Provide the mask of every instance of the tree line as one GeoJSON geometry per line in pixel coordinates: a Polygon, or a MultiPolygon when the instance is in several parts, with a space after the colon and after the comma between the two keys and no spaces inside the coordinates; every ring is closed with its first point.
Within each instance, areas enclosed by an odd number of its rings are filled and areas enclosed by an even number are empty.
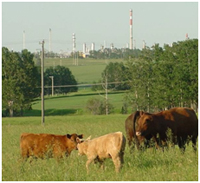
{"type": "MultiPolygon", "coordinates": [[[[197,111],[198,107],[198,39],[191,39],[175,43],[172,46],[166,45],[160,48],[159,43],[141,50],[134,50],[126,53],[125,61],[120,63],[118,62],[114,63],[110,62],[105,68],[99,81],[99,83],[107,83],[106,88],[110,90],[125,90],[123,111],[127,111],[126,107],[130,106],[134,112],[134,110],[142,110],[151,112],[179,106],[184,107],[184,106],[191,107],[197,111]]],[[[34,55],[25,49],[20,52],[9,51],[6,47],[2,47],[2,107],[4,111],[3,116],[13,116],[13,112],[16,115],[23,115],[23,110],[27,109],[31,109],[32,102],[38,97],[40,97],[40,85],[41,81],[40,74],[40,67],[34,65],[34,55]]],[[[45,86],[51,86],[52,79],[48,76],[54,76],[54,86],[71,85],[77,85],[77,82],[71,71],[67,68],[63,66],[56,66],[55,68],[51,67],[46,69],[44,75],[45,86]]],[[[78,91],[78,87],[74,86],[70,88],[64,87],[55,87],[55,93],[65,93],[78,91]]],[[[92,90],[104,90],[105,84],[103,86],[93,86],[92,90]]],[[[51,94],[51,88],[45,88],[45,95],[51,94]]]]}
{"type": "MultiPolygon", "coordinates": [[[[115,84],[108,85],[108,88],[114,90],[125,90],[127,91],[124,97],[124,101],[125,107],[131,106],[132,110],[142,110],[150,112],[158,111],[180,106],[181,107],[192,107],[196,112],[198,108],[198,39],[192,39],[175,43],[171,46],[165,44],[163,48],[156,44],[151,47],[152,48],[147,47],[139,52],[139,54],[133,54],[126,58],[126,63],[109,63],[102,74],[102,78],[101,82],[105,82],[105,77],[108,82],[115,82],[115,84]]],[[[92,87],[95,91],[98,88],[92,87]]]]}
{"type": "MultiPolygon", "coordinates": [[[[40,97],[41,87],[41,68],[35,65],[33,59],[34,55],[26,49],[21,52],[16,52],[10,51],[4,47],[2,49],[2,110],[3,108],[2,115],[5,116],[23,116],[23,111],[27,109],[31,109],[32,103],[37,97],[40,97]]],[[[53,75],[54,79],[54,86],[71,85],[77,85],[77,82],[71,71],[67,68],[63,66],[56,66],[55,68],[51,67],[46,69],[44,73],[44,86],[51,86],[51,78],[48,77],[53,75]]],[[[75,86],[74,87],[68,88],[60,87],[56,87],[55,92],[56,94],[63,93],[74,92],[79,89],[75,86]]],[[[51,88],[45,88],[45,95],[51,94],[51,88]]]]}
{"type": "Polygon", "coordinates": [[[129,84],[131,88],[127,93],[126,97],[127,101],[131,103],[132,107],[137,110],[144,110],[150,112],[162,110],[167,109],[174,107],[191,107],[197,111],[198,107],[198,42],[197,38],[192,40],[188,40],[175,43],[172,46],[166,45],[162,49],[157,43],[151,48],[153,49],[147,48],[141,51],[143,52],[139,58],[134,58],[130,59],[127,63],[128,70],[127,74],[127,78],[130,82],[129,84]]]}

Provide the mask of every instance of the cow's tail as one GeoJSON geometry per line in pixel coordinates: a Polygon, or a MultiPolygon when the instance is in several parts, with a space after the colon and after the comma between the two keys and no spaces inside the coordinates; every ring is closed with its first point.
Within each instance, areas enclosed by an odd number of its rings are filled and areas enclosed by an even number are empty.
{"type": "Polygon", "coordinates": [[[126,139],[122,132],[118,132],[119,135],[117,139],[119,139],[116,141],[118,141],[116,145],[118,150],[118,154],[120,158],[120,163],[121,161],[120,165],[121,163],[120,167],[121,169],[121,167],[124,163],[124,155],[126,144],[126,139]]]}
{"type": "Polygon", "coordinates": [[[140,111],[136,111],[134,114],[133,121],[133,131],[134,137],[136,144],[137,149],[139,149],[139,141],[136,135],[136,126],[135,128],[136,124],[136,121],[137,119],[140,115],[140,111]]]}

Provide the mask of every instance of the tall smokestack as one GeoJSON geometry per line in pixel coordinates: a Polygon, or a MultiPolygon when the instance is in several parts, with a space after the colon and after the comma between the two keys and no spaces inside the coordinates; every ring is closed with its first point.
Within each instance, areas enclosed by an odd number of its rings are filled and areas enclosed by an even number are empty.
{"type": "Polygon", "coordinates": [[[91,50],[94,51],[95,49],[95,43],[92,43],[91,46],[91,50]]]}
{"type": "Polygon", "coordinates": [[[73,54],[76,50],[76,41],[75,34],[74,32],[72,36],[73,44],[73,54]]]}
{"type": "Polygon", "coordinates": [[[25,49],[25,31],[23,31],[23,49],[25,49]]]}
{"type": "Polygon", "coordinates": [[[186,40],[188,40],[189,39],[188,34],[187,32],[186,34],[186,40]]]}
{"type": "Polygon", "coordinates": [[[78,56],[76,52],[76,37],[74,32],[72,36],[73,44],[73,63],[74,65],[78,65],[78,56]]]}
{"type": "Polygon", "coordinates": [[[49,29],[49,52],[53,51],[52,50],[51,45],[51,29],[49,29]]]}
{"type": "Polygon", "coordinates": [[[144,39],[143,42],[143,47],[141,48],[145,49],[146,47],[146,43],[144,39]]]}
{"type": "Polygon", "coordinates": [[[131,50],[132,48],[133,50],[133,33],[132,20],[132,9],[130,9],[130,46],[129,44],[131,50]]]}
{"type": "Polygon", "coordinates": [[[83,46],[83,53],[86,53],[86,43],[84,43],[83,46]]]}

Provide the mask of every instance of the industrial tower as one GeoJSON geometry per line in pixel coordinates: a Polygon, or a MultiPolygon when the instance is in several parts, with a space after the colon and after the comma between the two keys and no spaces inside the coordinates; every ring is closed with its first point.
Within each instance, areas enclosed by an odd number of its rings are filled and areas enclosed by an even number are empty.
{"type": "Polygon", "coordinates": [[[133,33],[132,20],[132,9],[130,9],[130,24],[129,22],[130,26],[130,41],[129,48],[132,49],[133,49],[133,33]]]}
{"type": "Polygon", "coordinates": [[[52,46],[51,43],[52,41],[51,28],[49,28],[49,52],[53,51],[52,50],[52,46]]]}
{"type": "Polygon", "coordinates": [[[25,46],[25,31],[23,31],[23,49],[27,48],[25,46]]]}
{"type": "Polygon", "coordinates": [[[73,46],[73,65],[78,65],[78,56],[76,52],[76,39],[75,34],[74,32],[72,36],[73,46]]]}

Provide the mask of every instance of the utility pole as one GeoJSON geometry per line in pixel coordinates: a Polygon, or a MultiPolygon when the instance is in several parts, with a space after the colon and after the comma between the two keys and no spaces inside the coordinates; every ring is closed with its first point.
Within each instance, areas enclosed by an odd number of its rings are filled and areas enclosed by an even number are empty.
{"type": "Polygon", "coordinates": [[[108,108],[108,88],[107,75],[107,71],[106,73],[106,77],[105,80],[106,78],[105,83],[105,92],[106,92],[105,97],[105,101],[106,107],[105,105],[106,109],[106,114],[107,116],[109,111],[108,108]]]}
{"type": "Polygon", "coordinates": [[[105,84],[102,84],[103,89],[104,87],[105,93],[105,111],[107,116],[109,112],[108,105],[108,88],[107,75],[107,69],[106,72],[104,76],[105,78],[105,84]]]}
{"type": "Polygon", "coordinates": [[[44,42],[45,44],[44,39],[43,41],[38,44],[42,44],[41,60],[41,116],[42,114],[41,118],[41,122],[43,126],[45,121],[44,116],[44,42]]]}
{"type": "Polygon", "coordinates": [[[50,76],[48,77],[52,79],[52,97],[54,94],[54,76],[50,76]]]}

